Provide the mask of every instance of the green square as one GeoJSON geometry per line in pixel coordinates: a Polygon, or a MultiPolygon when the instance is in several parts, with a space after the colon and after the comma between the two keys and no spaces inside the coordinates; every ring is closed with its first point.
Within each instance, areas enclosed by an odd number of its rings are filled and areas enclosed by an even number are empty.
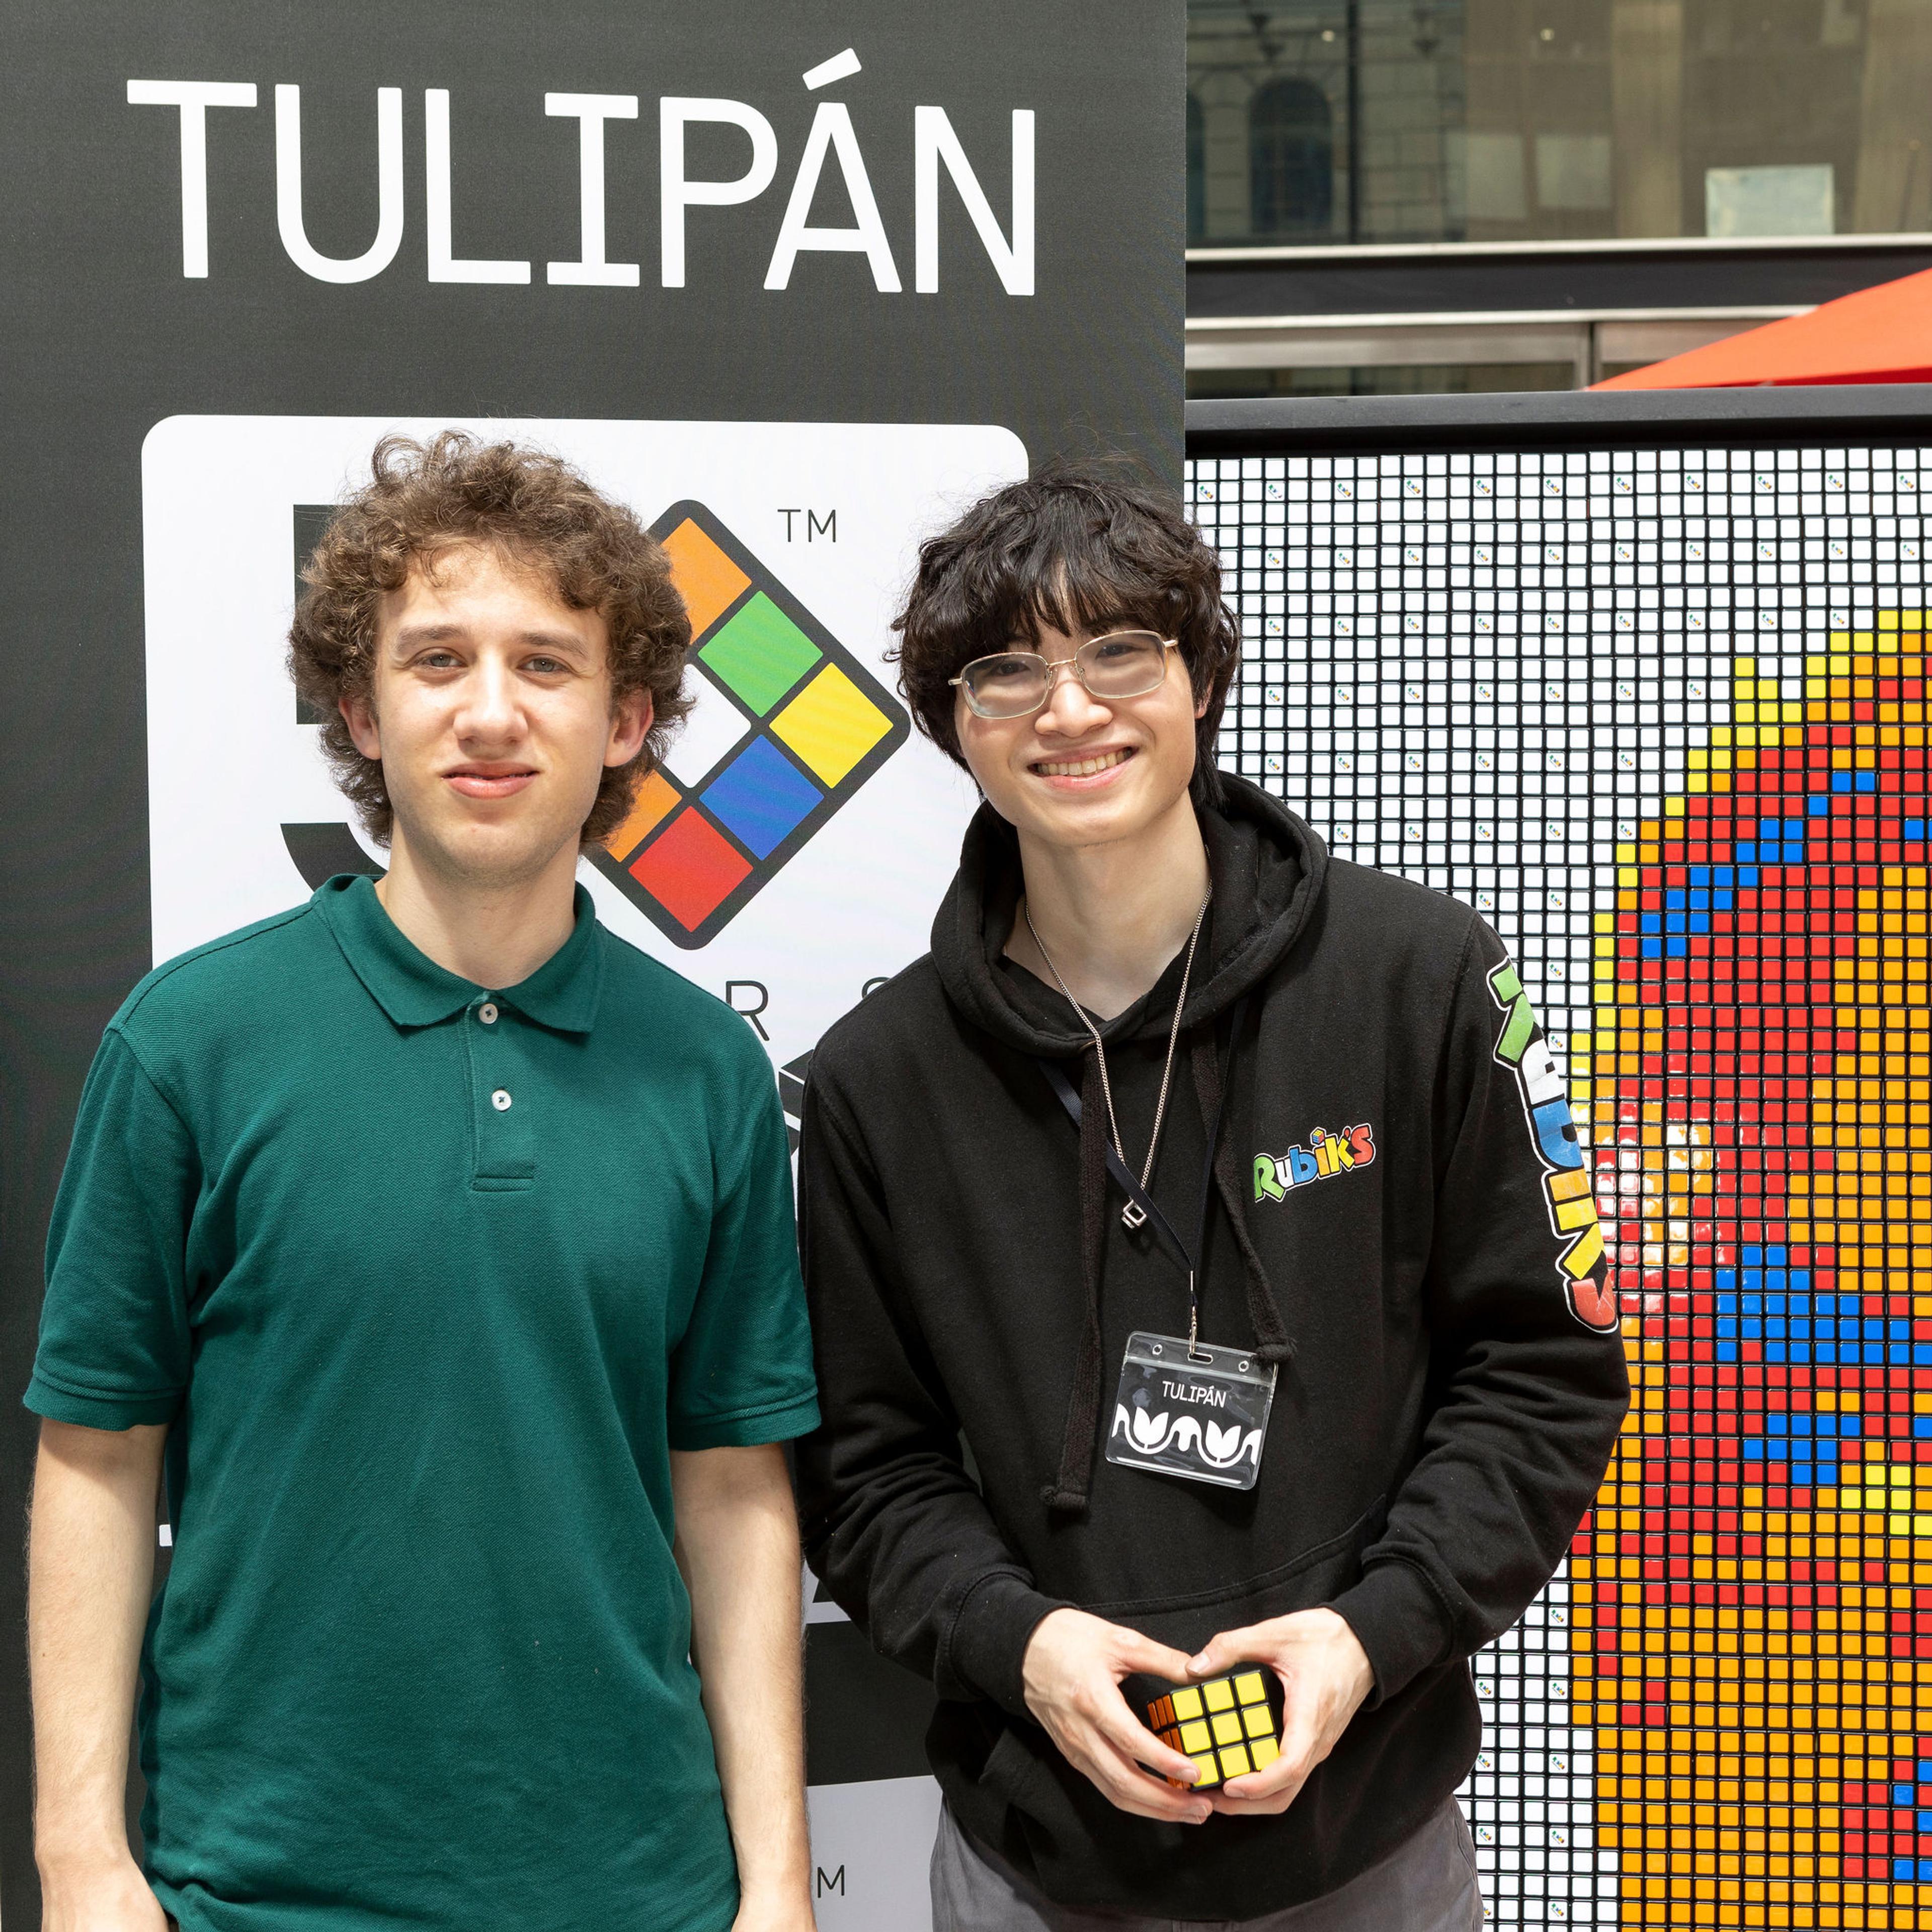
{"type": "Polygon", "coordinates": [[[821,656],[818,647],[764,592],[754,596],[699,652],[706,665],[758,716],[765,716],[821,656]]]}

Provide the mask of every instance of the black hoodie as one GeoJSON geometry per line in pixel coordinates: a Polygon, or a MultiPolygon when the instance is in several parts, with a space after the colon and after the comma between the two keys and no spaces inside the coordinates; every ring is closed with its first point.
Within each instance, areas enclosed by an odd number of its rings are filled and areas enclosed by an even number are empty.
{"type": "MultiPolygon", "coordinates": [[[[1281,1364],[1258,1484],[1246,1492],[1110,1464],[1100,1454],[1127,1335],[1186,1333],[1185,1279],[1145,1231],[1130,1234],[1102,1165],[1104,1115],[1090,1040],[1061,994],[1002,958],[1020,890],[1017,843],[988,808],[976,815],[926,957],[870,996],[822,1040],[809,1072],[801,1157],[801,1235],[824,1421],[799,1457],[808,1556],[832,1594],[881,1649],[936,1685],[928,1754],[958,1822],[1062,1904],[1187,1919],[1250,1918],[1333,1891],[1397,1846],[1462,1780],[1480,1735],[1466,1657],[1514,1622],[1552,1572],[1600,1480],[1628,1399],[1622,1348],[1562,1089],[1498,939],[1466,907],[1328,855],[1310,830],[1258,788],[1228,778],[1223,807],[1201,814],[1213,885],[1151,1194],[1173,1226],[1192,1238],[1222,1058],[1230,1067],[1202,1281],[1201,1337],[1257,1351],[1281,1364]],[[1320,1604],[1348,1619],[1375,1671],[1370,1698],[1285,1814],[1172,1826],[1120,1812],[1060,1755],[1024,1702],[1021,1660],[1034,1626],[1071,1604],[1192,1653],[1219,1631],[1320,1604]],[[1038,1063],[1060,1060],[1088,1102],[1077,1132],[1038,1063]]],[[[1182,968],[1178,959],[1147,996],[1102,1030],[1129,1165],[1144,1160],[1182,968]]]]}

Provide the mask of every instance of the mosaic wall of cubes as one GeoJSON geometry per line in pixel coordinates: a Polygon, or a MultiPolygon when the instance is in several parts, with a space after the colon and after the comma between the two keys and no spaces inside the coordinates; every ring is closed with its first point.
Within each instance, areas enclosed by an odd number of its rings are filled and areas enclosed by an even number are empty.
{"type": "Polygon", "coordinates": [[[1464,1799],[1496,1924],[1932,1928],[1932,1050],[1928,1041],[1927,803],[1921,492],[1932,496],[1932,448],[1790,447],[1500,452],[1196,460],[1189,471],[1192,514],[1220,550],[1248,644],[1222,742],[1223,761],[1285,796],[1347,857],[1402,872],[1478,906],[1510,945],[1567,1070],[1611,1251],[1636,1398],[1610,1475],[1563,1569],[1522,1622],[1475,1660],[1489,1728],[1464,1799]]]}

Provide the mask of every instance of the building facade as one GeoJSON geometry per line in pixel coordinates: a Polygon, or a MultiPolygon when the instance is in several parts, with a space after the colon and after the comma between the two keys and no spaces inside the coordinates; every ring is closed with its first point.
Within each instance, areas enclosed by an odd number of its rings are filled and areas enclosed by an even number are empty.
{"type": "Polygon", "coordinates": [[[1295,0],[1269,6],[1190,0],[1187,95],[1190,394],[1342,393],[1574,387],[1932,263],[1932,8],[1925,0],[1295,0]]]}

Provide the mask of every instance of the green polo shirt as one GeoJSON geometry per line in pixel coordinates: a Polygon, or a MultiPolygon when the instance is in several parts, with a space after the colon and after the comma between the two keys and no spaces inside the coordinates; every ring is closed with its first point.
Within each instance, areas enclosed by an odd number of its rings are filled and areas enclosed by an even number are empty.
{"type": "Polygon", "coordinates": [[[400,934],[365,879],[335,878],[303,906],[185,955],[143,980],[110,1024],[87,1084],[50,1234],[48,1289],[28,1406],[44,1416],[104,1430],[165,1422],[174,1555],[148,1623],[140,1717],[151,1880],[185,1932],[378,1927],[722,1932],[735,1916],[737,1882],[674,1548],[670,1452],[788,1440],[818,1421],[783,1122],[769,1061],[742,1018],[600,927],[580,888],[573,937],[529,980],[487,991],[442,970],[400,934]]]}

